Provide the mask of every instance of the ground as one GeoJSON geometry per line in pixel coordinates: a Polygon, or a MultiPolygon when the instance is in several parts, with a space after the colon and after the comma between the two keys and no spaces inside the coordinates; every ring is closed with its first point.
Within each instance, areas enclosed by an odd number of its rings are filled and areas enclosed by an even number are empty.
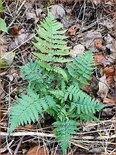
{"type": "Polygon", "coordinates": [[[37,122],[35,124],[17,127],[13,136],[9,137],[7,133],[9,125],[9,113],[10,107],[14,102],[20,92],[23,92],[23,88],[27,85],[27,81],[23,81],[20,71],[20,66],[25,65],[30,59],[34,59],[33,52],[38,50],[32,44],[33,37],[36,33],[36,28],[46,16],[47,12],[46,8],[50,6],[53,14],[56,19],[63,24],[64,29],[67,29],[66,34],[68,37],[68,46],[71,46],[70,53],[71,57],[78,55],[86,50],[90,50],[93,52],[94,56],[95,71],[89,84],[83,90],[100,101],[105,105],[104,109],[97,113],[96,116],[101,119],[99,123],[93,122],[82,123],[78,132],[71,140],[71,145],[68,151],[69,154],[116,154],[115,145],[115,130],[114,126],[115,122],[115,73],[115,56],[114,43],[115,39],[114,30],[114,1],[111,0],[75,1],[68,0],[55,2],[54,1],[46,2],[42,1],[38,2],[14,1],[3,1],[4,8],[1,16],[6,22],[8,29],[8,33],[0,32],[0,48],[1,56],[4,57],[7,53],[11,51],[15,53],[14,57],[11,53],[6,57],[7,63],[11,64],[7,67],[0,66],[0,82],[1,88],[0,92],[1,106],[0,110],[1,114],[0,126],[1,130],[1,144],[0,153],[26,154],[61,154],[61,149],[54,137],[53,132],[53,127],[51,127],[52,117],[46,116],[44,121],[41,119],[41,126],[39,122],[37,122]]]}

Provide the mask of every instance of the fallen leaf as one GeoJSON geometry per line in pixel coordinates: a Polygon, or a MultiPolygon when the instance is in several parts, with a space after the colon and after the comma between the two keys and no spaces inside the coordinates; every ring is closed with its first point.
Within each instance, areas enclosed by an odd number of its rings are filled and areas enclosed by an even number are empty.
{"type": "Polygon", "coordinates": [[[102,1],[103,0],[92,0],[92,2],[96,5],[100,4],[102,1]]]}
{"type": "Polygon", "coordinates": [[[106,80],[107,78],[107,82],[108,86],[111,86],[114,82],[114,76],[107,76],[106,80]]]}
{"type": "Polygon", "coordinates": [[[113,66],[109,67],[105,67],[103,70],[103,73],[108,76],[114,76],[115,74],[115,70],[113,66]]]}
{"type": "Polygon", "coordinates": [[[105,66],[110,64],[110,62],[108,61],[103,53],[99,54],[96,54],[94,57],[94,63],[95,65],[99,65],[102,64],[105,68],[105,66]]]}
{"type": "Polygon", "coordinates": [[[67,35],[71,36],[75,36],[76,35],[77,27],[78,26],[74,25],[70,27],[66,33],[67,35]]]}
{"type": "Polygon", "coordinates": [[[101,51],[105,50],[105,46],[103,46],[103,40],[101,39],[95,39],[95,45],[98,50],[103,50],[101,51]]]}
{"type": "Polygon", "coordinates": [[[73,57],[75,57],[81,54],[83,54],[84,50],[85,52],[85,47],[83,45],[79,44],[75,46],[74,45],[73,49],[70,50],[70,55],[73,57]]]}
{"type": "Polygon", "coordinates": [[[45,147],[43,146],[36,146],[30,149],[29,150],[27,153],[27,155],[47,155],[47,152],[45,147]]]}
{"type": "Polygon", "coordinates": [[[103,103],[114,103],[116,102],[112,99],[106,97],[105,99],[104,97],[103,103]]]}
{"type": "Polygon", "coordinates": [[[105,73],[99,80],[99,89],[97,93],[99,97],[103,98],[102,99],[106,98],[106,97],[108,93],[109,89],[106,77],[105,73]]]}
{"type": "Polygon", "coordinates": [[[0,59],[0,68],[5,68],[9,67],[12,63],[15,56],[15,53],[11,51],[12,52],[4,53],[4,54],[0,59]]]}
{"type": "Polygon", "coordinates": [[[19,35],[15,37],[15,38],[14,42],[12,42],[9,48],[10,48],[11,51],[13,49],[25,42],[30,36],[30,34],[25,31],[27,30],[22,29],[19,31],[19,35]]]}
{"type": "Polygon", "coordinates": [[[0,18],[0,30],[4,32],[7,32],[7,28],[6,23],[4,19],[0,18]]]}
{"type": "Polygon", "coordinates": [[[36,15],[34,11],[34,9],[26,11],[26,19],[28,20],[32,19],[36,20],[36,15]]]}
{"type": "Polygon", "coordinates": [[[15,25],[9,28],[9,32],[11,35],[18,36],[19,34],[20,29],[19,29],[18,25],[15,25]]]}
{"type": "MultiPolygon", "coordinates": [[[[95,31],[91,30],[89,32],[88,30],[86,34],[85,32],[82,39],[83,40],[79,42],[84,45],[86,48],[95,52],[97,50],[98,51],[95,46],[95,42],[94,44],[95,39],[101,39],[102,37],[101,33],[99,31],[95,31]]],[[[80,26],[80,31],[82,29],[80,26]]]]}
{"type": "Polygon", "coordinates": [[[39,17],[40,17],[43,12],[44,11],[40,8],[39,8],[35,10],[36,12],[36,16],[39,17]]]}
{"type": "Polygon", "coordinates": [[[56,3],[56,5],[52,5],[51,8],[51,13],[53,14],[54,18],[62,21],[63,23],[66,19],[64,18],[66,18],[66,14],[63,6],[62,4],[57,5],[56,3]]]}

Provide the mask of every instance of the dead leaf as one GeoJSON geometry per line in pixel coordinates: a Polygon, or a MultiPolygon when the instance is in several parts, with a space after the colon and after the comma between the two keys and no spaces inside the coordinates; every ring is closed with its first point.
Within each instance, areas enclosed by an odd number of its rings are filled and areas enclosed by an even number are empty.
{"type": "Polygon", "coordinates": [[[15,38],[14,42],[12,42],[9,48],[12,50],[13,49],[25,42],[30,36],[30,34],[25,31],[27,30],[22,29],[19,31],[19,35],[15,37],[15,38]]]}
{"type": "Polygon", "coordinates": [[[75,46],[74,45],[73,49],[70,50],[70,55],[73,57],[75,57],[79,55],[84,53],[85,49],[85,47],[83,45],[79,44],[75,46]]]}
{"type": "Polygon", "coordinates": [[[103,103],[114,103],[116,102],[112,99],[108,98],[104,98],[103,103]]]}
{"type": "Polygon", "coordinates": [[[47,155],[47,152],[45,147],[43,146],[36,146],[30,149],[29,150],[27,153],[27,155],[47,155]]]}
{"type": "Polygon", "coordinates": [[[76,35],[77,27],[78,26],[74,25],[70,27],[66,33],[67,35],[71,36],[75,36],[76,35]]]}
{"type": "Polygon", "coordinates": [[[106,58],[104,54],[102,53],[95,55],[94,58],[94,63],[95,65],[99,65],[102,64],[104,66],[111,64],[110,63],[106,58]]]}
{"type": "Polygon", "coordinates": [[[32,9],[27,11],[26,12],[26,19],[28,20],[32,19],[36,20],[36,15],[34,11],[34,9],[32,9]]]}
{"type": "Polygon", "coordinates": [[[107,76],[114,76],[115,74],[115,70],[113,66],[109,67],[105,67],[103,70],[103,73],[107,76]]]}
{"type": "Polygon", "coordinates": [[[58,19],[62,21],[63,23],[66,19],[64,18],[66,18],[66,14],[64,8],[62,4],[57,5],[56,3],[56,5],[52,5],[51,7],[51,11],[55,19],[58,19]]]}
{"type": "Polygon", "coordinates": [[[103,0],[92,0],[92,2],[96,5],[100,4],[102,1],[103,0]]]}
{"type": "Polygon", "coordinates": [[[36,9],[36,16],[39,17],[40,17],[43,12],[44,11],[40,8],[36,9]]]}
{"type": "Polygon", "coordinates": [[[4,53],[0,59],[0,68],[5,68],[9,67],[12,63],[15,56],[15,53],[11,51],[11,52],[4,53]]]}
{"type": "Polygon", "coordinates": [[[103,40],[101,39],[95,39],[95,45],[98,50],[103,50],[101,51],[105,50],[105,46],[103,46],[103,40]]]}
{"type": "Polygon", "coordinates": [[[108,86],[111,86],[114,82],[114,76],[107,76],[107,82],[108,86]]]}
{"type": "Polygon", "coordinates": [[[103,98],[102,99],[106,98],[107,94],[108,94],[109,88],[107,82],[106,75],[104,74],[99,80],[99,89],[97,93],[99,97],[103,98]]]}
{"type": "MultiPolygon", "coordinates": [[[[84,33],[82,40],[80,43],[84,45],[87,49],[92,50],[94,52],[97,50],[95,46],[94,40],[97,39],[101,39],[102,37],[101,33],[100,32],[96,30],[97,31],[89,30],[91,31],[87,31],[87,33],[84,33]]],[[[80,26],[80,31],[82,29],[80,26]]]]}
{"type": "Polygon", "coordinates": [[[19,34],[20,29],[19,29],[18,25],[16,25],[12,26],[10,29],[9,27],[9,32],[11,35],[18,36],[19,34]]]}

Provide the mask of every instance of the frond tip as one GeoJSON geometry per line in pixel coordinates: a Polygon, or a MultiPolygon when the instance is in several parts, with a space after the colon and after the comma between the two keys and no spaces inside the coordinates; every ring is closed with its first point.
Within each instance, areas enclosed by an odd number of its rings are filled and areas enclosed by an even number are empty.
{"type": "Polygon", "coordinates": [[[67,151],[67,149],[70,143],[71,136],[74,134],[76,134],[76,132],[78,129],[77,127],[78,123],[76,121],[72,120],[64,120],[60,121],[55,121],[57,122],[53,123],[54,127],[55,127],[54,132],[56,136],[56,137],[58,140],[62,148],[64,155],[67,151]]]}
{"type": "Polygon", "coordinates": [[[64,40],[68,37],[66,36],[65,35],[66,30],[63,30],[63,25],[59,22],[56,21],[53,16],[51,12],[49,11],[48,10],[48,15],[38,28],[37,31],[38,36],[36,36],[34,37],[36,41],[37,42],[33,42],[34,46],[40,51],[32,53],[38,58],[38,63],[47,70],[53,71],[59,73],[57,74],[61,74],[66,81],[67,79],[66,74],[61,67],[59,67],[55,64],[71,62],[72,60],[71,58],[67,58],[65,57],[70,55],[69,50],[70,47],[67,46],[67,42],[64,40]]]}

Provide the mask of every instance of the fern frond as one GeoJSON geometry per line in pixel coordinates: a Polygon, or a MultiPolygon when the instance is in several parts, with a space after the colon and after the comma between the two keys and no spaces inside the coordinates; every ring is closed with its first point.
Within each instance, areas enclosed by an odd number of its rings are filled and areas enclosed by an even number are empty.
{"type": "Polygon", "coordinates": [[[65,93],[64,98],[65,101],[69,99],[70,101],[74,100],[72,101],[77,101],[79,97],[77,94],[79,94],[80,89],[78,85],[79,84],[74,84],[76,85],[72,85],[68,87],[65,93]]]}
{"type": "Polygon", "coordinates": [[[32,59],[30,62],[25,65],[20,67],[21,71],[21,73],[23,77],[24,80],[29,80],[30,82],[37,81],[40,83],[43,83],[44,76],[43,73],[43,69],[38,65],[37,61],[33,62],[32,59]]]}
{"type": "Polygon", "coordinates": [[[38,97],[40,96],[36,94],[33,90],[29,89],[28,91],[27,89],[27,95],[23,94],[22,93],[20,98],[17,98],[17,104],[15,104],[11,107],[10,118],[10,128],[9,132],[11,133],[18,125],[30,124],[32,120],[33,123],[34,122],[39,119],[39,115],[43,115],[44,112],[48,109],[52,107],[54,107],[55,103],[52,97],[51,96],[47,96],[42,98],[38,97]]]}
{"type": "Polygon", "coordinates": [[[80,84],[87,84],[90,79],[93,72],[94,66],[93,68],[94,64],[93,59],[93,55],[91,51],[86,51],[85,53],[79,56],[74,58],[73,62],[69,64],[67,64],[67,68],[69,73],[73,78],[77,79],[80,84]]]}
{"type": "Polygon", "coordinates": [[[57,121],[54,123],[53,124],[55,128],[54,131],[55,135],[58,140],[60,144],[64,154],[66,154],[68,146],[69,146],[71,137],[73,134],[76,134],[76,132],[78,129],[77,127],[78,123],[76,121],[72,120],[66,120],[62,121],[57,121]]]}
{"type": "Polygon", "coordinates": [[[63,99],[64,95],[64,92],[60,90],[51,90],[50,92],[49,90],[50,94],[51,94],[55,96],[55,97],[59,99],[63,99]]]}
{"type": "Polygon", "coordinates": [[[54,72],[59,74],[62,75],[62,76],[67,82],[68,78],[67,75],[65,71],[65,70],[60,67],[53,65],[51,65],[45,62],[39,61],[38,60],[38,64],[42,67],[46,69],[48,71],[54,72]]]}
{"type": "Polygon", "coordinates": [[[50,57],[50,55],[47,55],[39,53],[33,53],[35,56],[41,60],[48,62],[52,62],[63,63],[70,62],[73,60],[70,59],[60,58],[53,56],[55,57],[50,57]]]}
{"type": "Polygon", "coordinates": [[[78,98],[77,102],[74,102],[77,108],[77,113],[78,115],[82,113],[84,114],[91,115],[93,112],[93,114],[97,111],[101,110],[104,106],[100,103],[94,99],[93,99],[88,95],[82,91],[80,90],[77,94],[78,98]]]}
{"type": "Polygon", "coordinates": [[[53,66],[53,71],[57,73],[62,75],[63,78],[67,81],[68,81],[68,77],[66,73],[62,68],[57,66],[53,66]]]}
{"type": "Polygon", "coordinates": [[[62,30],[63,26],[63,25],[55,20],[51,12],[50,13],[48,9],[48,14],[44,21],[40,23],[42,24],[37,29],[38,36],[36,36],[34,37],[37,42],[33,42],[34,46],[40,51],[37,53],[33,53],[39,60],[39,65],[40,63],[42,67],[46,68],[46,70],[51,71],[57,72],[57,73],[62,75],[66,80],[67,78],[65,71],[56,65],[54,64],[53,66],[52,63],[65,63],[70,62],[73,60],[71,59],[66,58],[63,56],[67,56],[70,54],[69,51],[69,47],[67,47],[67,44],[65,40],[63,40],[67,38],[67,36],[65,36],[65,30],[62,30]],[[51,64],[49,64],[50,62],[51,64]]]}
{"type": "Polygon", "coordinates": [[[76,111],[77,115],[79,115],[83,113],[84,114],[91,115],[91,114],[96,112],[97,111],[101,110],[104,106],[100,103],[94,99],[93,99],[87,94],[81,90],[79,89],[78,85],[74,86],[76,85],[71,85],[66,91],[64,96],[64,100],[67,101],[69,99],[71,102],[72,100],[74,105],[75,103],[76,111]]]}

